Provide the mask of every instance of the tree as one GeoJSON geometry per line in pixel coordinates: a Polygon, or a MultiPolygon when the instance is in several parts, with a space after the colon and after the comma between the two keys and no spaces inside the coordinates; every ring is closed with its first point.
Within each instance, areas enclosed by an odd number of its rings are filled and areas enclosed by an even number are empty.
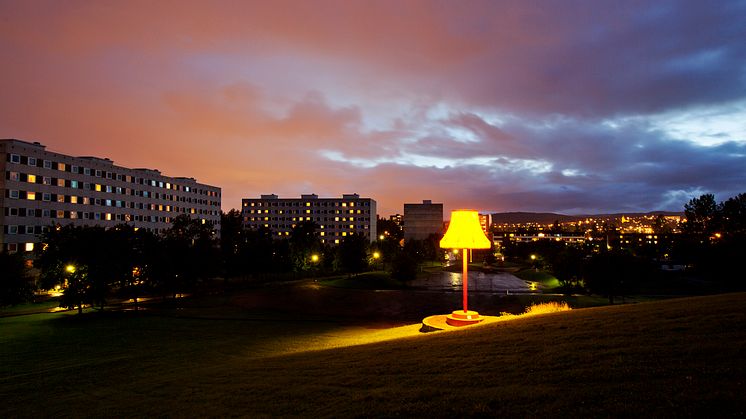
{"type": "Polygon", "coordinates": [[[345,272],[352,274],[363,272],[368,266],[367,256],[368,248],[368,241],[363,235],[353,234],[346,237],[339,245],[337,249],[337,256],[339,260],[338,266],[345,272]]]}
{"type": "Polygon", "coordinates": [[[549,262],[553,274],[559,281],[561,286],[568,290],[576,287],[580,285],[582,274],[583,255],[582,251],[573,247],[566,247],[554,255],[549,262]]]}
{"type": "Polygon", "coordinates": [[[240,211],[233,209],[226,213],[221,213],[221,228],[220,245],[223,262],[224,276],[229,277],[235,276],[243,271],[242,267],[241,250],[244,243],[245,237],[242,220],[242,216],[240,211]]]}
{"type": "Polygon", "coordinates": [[[174,295],[180,291],[184,291],[194,287],[198,281],[207,279],[217,274],[219,267],[220,258],[218,246],[215,237],[212,223],[192,218],[186,215],[182,215],[172,219],[172,227],[164,232],[160,242],[158,259],[153,268],[153,277],[157,286],[161,291],[162,295],[170,294],[174,295]]]}
{"type": "Polygon", "coordinates": [[[312,265],[311,255],[320,253],[321,249],[321,242],[318,235],[316,222],[308,221],[303,221],[293,227],[290,236],[289,242],[291,259],[294,270],[300,272],[308,270],[312,265]]]}
{"type": "Polygon", "coordinates": [[[685,206],[685,211],[686,221],[684,228],[687,233],[700,236],[708,236],[714,231],[719,208],[716,202],[713,194],[704,194],[697,198],[691,199],[685,206]]]}
{"type": "Polygon", "coordinates": [[[421,242],[414,240],[408,240],[395,256],[392,261],[391,276],[395,279],[402,281],[407,281],[415,279],[416,275],[423,260],[421,246],[421,242]]]}
{"type": "Polygon", "coordinates": [[[32,300],[33,294],[33,288],[32,284],[29,280],[27,269],[25,265],[23,257],[19,254],[10,254],[6,252],[0,252],[0,271],[3,275],[0,279],[0,306],[13,305],[32,300]]]}

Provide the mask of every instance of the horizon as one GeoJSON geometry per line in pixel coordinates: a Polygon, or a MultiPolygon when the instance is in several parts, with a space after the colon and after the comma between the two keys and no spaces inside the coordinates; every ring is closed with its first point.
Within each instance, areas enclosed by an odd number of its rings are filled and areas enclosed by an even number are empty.
{"type": "Polygon", "coordinates": [[[222,188],[222,210],[240,209],[241,199],[273,193],[287,198],[313,193],[326,198],[353,192],[377,200],[380,215],[403,213],[403,204],[427,201],[444,203],[444,216],[457,207],[479,208],[479,212],[547,212],[576,215],[663,211],[680,212],[689,200],[711,192],[719,202],[743,192],[746,177],[746,51],[746,1],[604,3],[581,1],[532,3],[475,1],[464,4],[434,1],[394,2],[283,1],[270,4],[259,2],[164,3],[16,2],[0,0],[0,55],[5,63],[0,86],[8,99],[0,103],[0,137],[40,143],[60,154],[107,157],[123,167],[153,167],[170,176],[185,176],[222,188]]]}

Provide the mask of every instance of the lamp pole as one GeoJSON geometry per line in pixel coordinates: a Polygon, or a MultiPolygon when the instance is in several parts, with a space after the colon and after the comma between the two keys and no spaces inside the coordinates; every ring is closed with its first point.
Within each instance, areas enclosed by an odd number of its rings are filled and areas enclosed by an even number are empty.
{"type": "Polygon", "coordinates": [[[462,254],[462,258],[463,262],[462,263],[463,267],[462,282],[463,288],[462,286],[463,292],[463,309],[464,313],[467,313],[468,285],[468,266],[467,255],[468,249],[464,248],[462,254]]]}

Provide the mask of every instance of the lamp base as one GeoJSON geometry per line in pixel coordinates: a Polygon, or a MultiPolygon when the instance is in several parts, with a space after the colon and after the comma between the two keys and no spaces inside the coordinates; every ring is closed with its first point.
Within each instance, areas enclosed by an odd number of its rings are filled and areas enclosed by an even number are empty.
{"type": "Polygon", "coordinates": [[[468,311],[460,310],[457,310],[446,316],[446,324],[453,326],[463,326],[475,324],[480,322],[484,320],[484,318],[480,316],[478,312],[469,310],[468,311]]]}

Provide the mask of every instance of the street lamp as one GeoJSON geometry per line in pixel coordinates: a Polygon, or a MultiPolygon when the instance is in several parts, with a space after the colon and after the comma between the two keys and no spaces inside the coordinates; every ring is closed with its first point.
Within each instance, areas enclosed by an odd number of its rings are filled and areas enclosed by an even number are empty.
{"type": "Polygon", "coordinates": [[[441,248],[463,249],[462,260],[463,311],[459,310],[454,311],[446,317],[446,322],[452,326],[462,326],[477,323],[483,320],[476,311],[468,311],[468,268],[467,249],[490,249],[490,244],[489,240],[485,235],[480,225],[478,212],[473,210],[456,210],[451,212],[451,219],[448,229],[440,243],[441,248]]]}
{"type": "Polygon", "coordinates": [[[319,261],[319,256],[317,254],[313,254],[312,256],[311,254],[311,261],[315,263],[319,261]]]}
{"type": "Polygon", "coordinates": [[[72,264],[69,264],[65,266],[65,271],[72,274],[73,273],[76,271],[76,267],[72,264]]]}

